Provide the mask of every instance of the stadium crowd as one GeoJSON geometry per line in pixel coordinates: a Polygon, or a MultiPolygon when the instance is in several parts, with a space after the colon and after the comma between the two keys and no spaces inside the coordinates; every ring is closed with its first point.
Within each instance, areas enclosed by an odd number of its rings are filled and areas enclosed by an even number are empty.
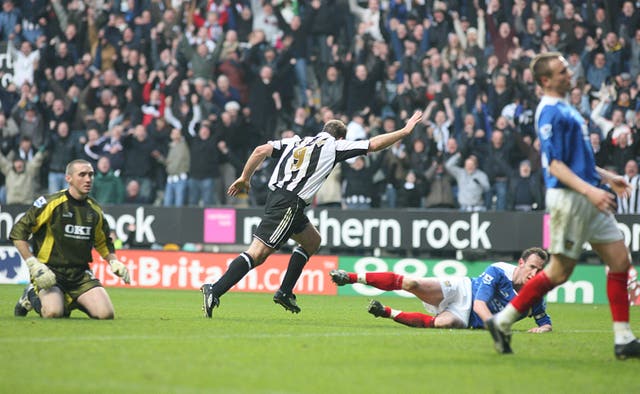
{"type": "Polygon", "coordinates": [[[574,86],[567,99],[587,120],[586,138],[590,140],[598,165],[624,175],[636,188],[629,199],[618,203],[620,213],[640,213],[638,162],[640,158],[640,1],[594,1],[454,0],[448,1],[350,0],[3,0],[0,15],[0,140],[1,204],[31,204],[36,193],[64,189],[64,167],[70,160],[81,157],[96,167],[93,194],[103,204],[153,204],[170,206],[227,204],[261,206],[266,198],[266,185],[274,163],[268,160],[255,174],[251,194],[232,198],[225,195],[253,148],[266,141],[295,133],[301,136],[315,135],[326,121],[337,118],[348,124],[347,139],[364,139],[397,129],[417,109],[426,114],[411,137],[374,156],[355,159],[336,167],[314,201],[315,205],[363,209],[374,207],[450,208],[471,211],[496,210],[539,210],[544,208],[539,145],[532,123],[539,93],[528,67],[530,59],[539,52],[559,51],[569,60],[574,86]]]}

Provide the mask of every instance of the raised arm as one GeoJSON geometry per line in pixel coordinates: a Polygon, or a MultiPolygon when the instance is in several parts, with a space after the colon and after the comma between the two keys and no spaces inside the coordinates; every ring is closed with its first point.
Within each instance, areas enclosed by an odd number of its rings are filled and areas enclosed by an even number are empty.
{"type": "Polygon", "coordinates": [[[387,148],[396,142],[411,134],[416,124],[422,120],[422,112],[417,110],[407,122],[403,128],[392,132],[378,135],[370,139],[368,152],[376,152],[387,148]]]}

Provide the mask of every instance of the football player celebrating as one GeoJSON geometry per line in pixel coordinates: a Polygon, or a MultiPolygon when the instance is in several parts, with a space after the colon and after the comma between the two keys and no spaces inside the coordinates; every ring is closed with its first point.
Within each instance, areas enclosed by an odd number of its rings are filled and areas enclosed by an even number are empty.
{"type": "Polygon", "coordinates": [[[280,288],[274,295],[273,301],[293,313],[300,312],[293,289],[302,272],[304,266],[312,254],[316,252],[321,243],[321,237],[316,228],[310,222],[304,211],[327,178],[335,165],[350,158],[385,149],[411,134],[414,128],[422,119],[422,112],[417,111],[407,121],[404,128],[375,136],[368,140],[350,141],[345,140],[347,128],[341,120],[330,120],[324,126],[322,131],[315,136],[302,139],[296,136],[266,143],[257,147],[250,156],[240,176],[228,189],[228,194],[232,196],[249,190],[251,178],[256,170],[267,157],[272,157],[278,160],[268,185],[270,191],[265,206],[265,215],[254,234],[254,238],[247,251],[243,252],[230,263],[228,269],[216,283],[205,283],[201,288],[203,295],[203,309],[206,317],[211,318],[213,309],[219,306],[219,298],[238,282],[252,269],[260,265],[290,238],[300,244],[293,251],[288,267],[280,288]]]}

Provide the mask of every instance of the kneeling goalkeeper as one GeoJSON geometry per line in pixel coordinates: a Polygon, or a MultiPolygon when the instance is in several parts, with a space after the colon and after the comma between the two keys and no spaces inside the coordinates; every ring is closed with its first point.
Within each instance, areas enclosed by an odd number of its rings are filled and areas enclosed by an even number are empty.
{"type": "Polygon", "coordinates": [[[65,178],[69,185],[68,189],[49,195],[39,197],[25,214],[14,226],[10,234],[10,238],[28,266],[32,285],[27,288],[16,306],[15,312],[16,316],[25,316],[33,307],[43,318],[56,318],[68,316],[72,308],[81,309],[93,319],[114,319],[114,310],[111,300],[98,279],[96,279],[88,264],[92,259],[91,250],[93,246],[108,263],[113,273],[121,278],[128,284],[130,280],[128,271],[125,265],[117,259],[109,232],[109,226],[98,203],[89,196],[94,178],[94,171],[90,163],[84,160],[75,160],[67,164],[65,178]],[[28,242],[31,236],[31,248],[28,242]]]}

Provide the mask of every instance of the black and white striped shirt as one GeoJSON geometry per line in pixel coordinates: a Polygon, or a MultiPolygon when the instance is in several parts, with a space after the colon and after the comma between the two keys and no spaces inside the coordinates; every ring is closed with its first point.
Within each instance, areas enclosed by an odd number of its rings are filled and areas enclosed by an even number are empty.
{"type": "Polygon", "coordinates": [[[309,204],[333,168],[337,163],[353,157],[366,154],[369,147],[369,140],[356,141],[338,140],[326,132],[321,132],[315,136],[302,139],[298,136],[268,142],[273,148],[272,158],[279,160],[269,182],[269,186],[271,190],[281,189],[296,193],[305,203],[309,204]]]}
{"type": "Polygon", "coordinates": [[[630,179],[628,175],[624,175],[624,179],[632,186],[632,190],[628,197],[623,199],[618,196],[617,199],[618,206],[617,213],[622,214],[635,214],[640,213],[640,175],[636,175],[631,178],[630,179]]]}

